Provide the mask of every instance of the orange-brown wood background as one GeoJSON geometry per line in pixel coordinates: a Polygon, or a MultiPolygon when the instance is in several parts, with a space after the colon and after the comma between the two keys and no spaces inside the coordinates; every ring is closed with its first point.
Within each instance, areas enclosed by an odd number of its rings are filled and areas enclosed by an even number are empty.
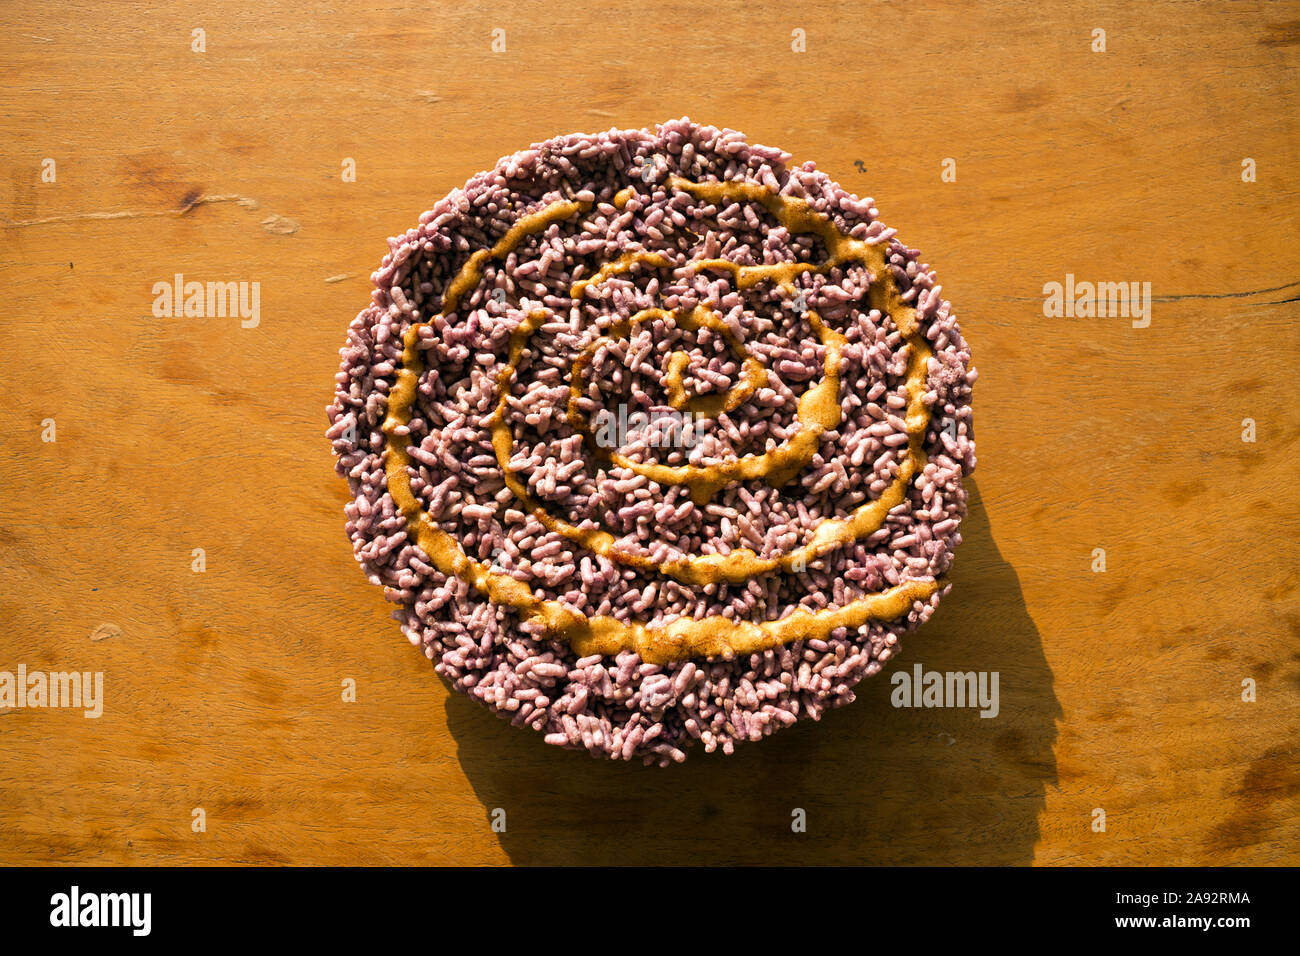
{"type": "Polygon", "coordinates": [[[0,6],[0,279],[4,283],[0,479],[0,668],[103,671],[106,701],[98,721],[69,710],[0,711],[0,863],[1297,863],[1300,831],[1300,524],[1296,504],[1300,426],[1299,3],[757,4],[746,2],[304,4],[48,4],[21,0],[0,6]],[[356,567],[342,527],[346,485],[333,473],[324,417],[346,325],[364,304],[387,237],[497,157],[558,133],[644,126],[684,115],[781,146],[878,202],[883,219],[934,266],[975,353],[978,467],[950,596],[892,666],[1000,672],[1001,714],[891,708],[888,672],[861,685],[856,704],[723,757],[701,753],[668,770],[599,762],[552,748],[449,691],[388,618],[390,607],[356,567]],[[1150,281],[1155,301],[1149,329],[1120,318],[1044,319],[1041,287],[1068,274],[1091,281],[1150,281]],[[261,282],[261,321],[153,318],[151,286],[173,277],[261,282]],[[806,809],[807,833],[791,833],[791,809],[806,809]],[[943,159],[957,160],[957,182],[940,181],[943,159]],[[490,829],[493,808],[507,810],[505,834],[490,829]],[[193,548],[206,550],[206,573],[191,571],[193,548]],[[1093,549],[1106,549],[1107,571],[1092,572],[1093,549]],[[505,30],[506,52],[491,52],[492,30],[505,30]],[[343,679],[356,680],[357,702],[342,701],[343,679]]]}

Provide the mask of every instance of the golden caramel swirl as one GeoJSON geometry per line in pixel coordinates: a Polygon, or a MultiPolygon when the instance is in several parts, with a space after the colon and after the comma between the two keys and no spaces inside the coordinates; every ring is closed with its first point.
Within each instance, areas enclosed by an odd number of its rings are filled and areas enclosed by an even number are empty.
{"type": "MultiPolygon", "coordinates": [[[[719,258],[692,262],[694,270],[728,270],[741,290],[768,280],[793,293],[797,276],[853,263],[864,265],[871,275],[869,304],[891,318],[907,344],[907,451],[892,482],[877,498],[861,505],[846,517],[822,521],[808,543],[779,557],[763,558],[748,548],[660,561],[622,550],[608,531],[580,527],[548,511],[509,467],[514,439],[506,415],[508,392],[529,340],[550,315],[545,309],[532,310],[512,333],[507,361],[498,378],[495,408],[485,421],[506,486],[546,529],[612,561],[692,585],[739,584],[765,572],[801,570],[827,552],[875,534],[891,510],[904,501],[911,481],[925,466],[924,442],[931,418],[924,399],[930,350],[912,307],[903,301],[886,259],[887,241],[869,242],[849,237],[804,201],[746,182],[694,182],[672,175],[667,185],[709,203],[748,201],[760,203],[792,233],[812,233],[824,241],[829,257],[822,263],[789,262],[748,266],[719,258]]],[[[753,653],[801,639],[826,637],[833,631],[901,617],[940,588],[937,580],[907,581],[883,591],[815,612],[800,608],[781,619],[754,623],[717,616],[676,620],[660,627],[577,613],[557,601],[537,597],[528,585],[469,557],[454,537],[435,525],[411,490],[408,426],[424,366],[418,321],[404,331],[402,360],[383,425],[386,441],[385,468],[388,491],[405,519],[410,536],[442,574],[458,576],[494,602],[508,606],[584,656],[634,650],[648,663],[668,663],[693,657],[753,653]]],[[[797,407],[798,430],[782,444],[765,452],[707,465],[668,465],[638,462],[612,451],[600,453],[608,461],[664,485],[687,485],[696,504],[707,502],[718,490],[737,481],[761,479],[778,488],[793,479],[814,458],[824,433],[841,425],[840,376],[844,338],[810,309],[805,315],[824,349],[823,377],[800,396],[797,407]]],[[[680,313],[650,308],[614,324],[607,337],[628,336],[640,321],[659,317],[685,328],[706,328],[719,333],[743,362],[743,383],[725,394],[697,400],[704,415],[734,409],[765,383],[767,372],[714,313],[701,305],[680,313]]],[[[505,257],[530,236],[590,209],[591,202],[563,199],[519,219],[494,246],[473,253],[445,290],[441,317],[455,312],[462,297],[482,281],[484,263],[505,257]]],[[[589,288],[640,266],[672,267],[672,261],[657,253],[634,250],[573,284],[569,294],[580,302],[589,288]]],[[[576,408],[591,350],[575,359],[570,380],[569,424],[589,439],[590,431],[576,408]]],[[[673,356],[664,380],[674,407],[691,407],[681,383],[682,363],[673,356]]],[[[625,189],[614,200],[621,209],[633,194],[625,189]]]]}

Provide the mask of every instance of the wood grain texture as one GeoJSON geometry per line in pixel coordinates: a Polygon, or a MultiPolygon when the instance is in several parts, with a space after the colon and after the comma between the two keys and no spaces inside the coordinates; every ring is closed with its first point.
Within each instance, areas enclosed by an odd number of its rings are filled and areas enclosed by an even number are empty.
{"type": "Polygon", "coordinates": [[[1294,505],[1300,437],[1300,272],[1298,162],[1300,3],[945,4],[559,3],[308,5],[51,5],[19,0],[0,7],[0,278],[5,284],[0,522],[0,667],[104,672],[104,716],[61,710],[0,711],[0,863],[1300,863],[1300,518],[1294,505]],[[1000,672],[1001,714],[891,708],[887,674],[862,684],[856,704],[725,757],[699,754],[669,770],[605,764],[551,748],[451,693],[402,637],[352,559],[323,419],[347,323],[368,300],[368,276],[395,235],[435,200],[505,154],[564,131],[644,126],[685,114],[785,148],[878,203],[883,219],[934,265],[975,352],[978,470],[951,594],[894,665],[1000,672]],[[1044,319],[1041,287],[1068,274],[1094,281],[1150,281],[1156,302],[1148,329],[1117,319],[1044,319]],[[192,279],[261,282],[261,321],[153,318],[151,286],[179,272],[192,279]],[[507,809],[507,833],[492,833],[489,811],[507,809]],[[808,811],[808,833],[790,832],[794,807],[808,811]],[[489,52],[493,28],[506,30],[507,52],[489,52]],[[191,572],[192,548],[206,549],[207,572],[191,572]],[[1090,571],[1093,548],[1107,550],[1106,573],[1090,571]],[[357,182],[340,180],[343,158],[356,159],[357,182]],[[939,179],[946,157],[957,159],[957,182],[939,179]],[[1107,52],[1091,51],[1093,28],[1106,29],[1107,52]],[[342,702],[343,679],[356,679],[358,702],[342,702]],[[1256,160],[1258,182],[1242,182],[1243,158],[1256,160]],[[57,182],[40,181],[45,157],[57,161],[57,182]],[[1241,701],[1243,678],[1257,681],[1257,702],[1241,701]],[[793,29],[806,30],[807,53],[791,51],[793,29]],[[1256,420],[1257,442],[1241,441],[1243,418],[1256,420]],[[206,30],[206,53],[191,52],[193,29],[206,30]],[[1092,832],[1093,809],[1106,810],[1107,832],[1092,832]],[[109,621],[121,635],[90,640],[109,621]]]}

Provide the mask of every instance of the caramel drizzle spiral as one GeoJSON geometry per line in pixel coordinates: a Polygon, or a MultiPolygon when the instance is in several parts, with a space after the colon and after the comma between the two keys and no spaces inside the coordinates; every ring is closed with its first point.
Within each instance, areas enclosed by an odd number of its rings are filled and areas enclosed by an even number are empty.
{"type": "MultiPolygon", "coordinates": [[[[548,318],[546,310],[532,310],[512,334],[508,361],[498,380],[498,402],[486,421],[506,485],[545,528],[613,561],[691,584],[741,583],[766,572],[801,570],[827,552],[875,533],[892,509],[904,501],[908,485],[927,463],[923,445],[931,416],[923,400],[931,348],[922,335],[914,308],[903,301],[886,260],[887,243],[852,239],[800,198],[780,195],[750,182],[694,182],[672,175],[668,185],[710,203],[752,201],[762,204],[792,233],[813,233],[824,241],[830,256],[821,264],[797,262],[744,266],[720,258],[692,263],[695,269],[729,270],[741,290],[767,280],[794,294],[796,277],[803,272],[823,273],[843,263],[860,262],[872,275],[868,302],[893,321],[908,345],[907,452],[892,482],[879,497],[856,508],[848,518],[822,521],[809,543],[776,558],[762,558],[748,549],[660,562],[618,548],[615,537],[604,530],[581,528],[551,514],[509,467],[514,437],[505,418],[508,391],[529,339],[548,318]]],[[[754,623],[717,616],[682,618],[660,627],[577,613],[556,601],[537,598],[528,585],[469,557],[454,538],[435,524],[411,491],[408,426],[423,368],[419,331],[428,323],[413,323],[403,334],[403,354],[382,427],[386,437],[385,470],[388,490],[407,523],[408,533],[441,573],[459,577],[496,603],[508,605],[584,656],[635,650],[645,662],[665,664],[693,657],[753,653],[803,638],[826,638],[831,631],[899,617],[940,588],[939,580],[908,581],[837,607],[812,612],[800,607],[781,620],[754,623]]],[[[805,391],[798,401],[799,430],[783,444],[765,453],[702,466],[673,466],[636,462],[611,452],[608,459],[662,484],[685,484],[698,504],[732,482],[760,477],[779,488],[810,463],[824,432],[841,424],[839,367],[844,339],[810,310],[805,314],[826,351],[823,380],[805,391]]],[[[484,263],[507,256],[528,237],[591,208],[590,201],[558,201],[518,219],[494,246],[474,252],[446,288],[441,317],[454,313],[462,297],[482,282],[484,263]]],[[[669,268],[674,263],[658,253],[631,252],[604,266],[590,278],[573,283],[570,296],[579,301],[588,287],[644,264],[669,268]]],[[[700,307],[685,317],[648,309],[614,326],[615,335],[630,331],[637,321],[655,317],[725,329],[707,309],[700,307]]],[[[569,422],[585,430],[575,405],[581,382],[580,354],[570,386],[569,422]]],[[[765,381],[766,370],[746,360],[745,397],[765,381]]],[[[633,194],[625,189],[614,200],[620,209],[633,194]]],[[[744,350],[732,335],[728,345],[744,350]]]]}

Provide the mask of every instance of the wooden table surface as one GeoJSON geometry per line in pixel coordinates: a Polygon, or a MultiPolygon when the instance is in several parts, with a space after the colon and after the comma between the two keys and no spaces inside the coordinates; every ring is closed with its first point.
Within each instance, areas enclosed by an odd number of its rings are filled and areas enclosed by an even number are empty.
{"type": "Polygon", "coordinates": [[[1300,862],[1300,519],[1296,510],[1300,352],[1300,3],[1170,3],[806,4],[760,9],[750,2],[367,4],[54,5],[20,0],[0,6],[0,276],[6,287],[0,537],[0,670],[102,671],[103,717],[56,709],[0,710],[0,863],[754,863],[1275,864],[1300,862]],[[390,607],[356,567],[342,526],[346,486],[333,472],[324,414],[347,324],[364,304],[387,237],[498,157],[562,132],[644,126],[684,115],[781,146],[877,202],[883,219],[934,266],[975,353],[978,466],[949,598],[885,673],[862,684],[855,704],[724,757],[701,753],[669,770],[604,763],[546,746],[450,691],[389,620],[390,607]],[[1002,712],[891,707],[889,671],[997,670],[1002,712]],[[152,286],[179,273],[191,280],[260,282],[260,320],[154,318],[152,286]],[[1043,285],[1076,279],[1151,283],[1152,319],[1044,317],[1043,285]],[[792,809],[807,811],[807,833],[791,832],[792,809]]]}

